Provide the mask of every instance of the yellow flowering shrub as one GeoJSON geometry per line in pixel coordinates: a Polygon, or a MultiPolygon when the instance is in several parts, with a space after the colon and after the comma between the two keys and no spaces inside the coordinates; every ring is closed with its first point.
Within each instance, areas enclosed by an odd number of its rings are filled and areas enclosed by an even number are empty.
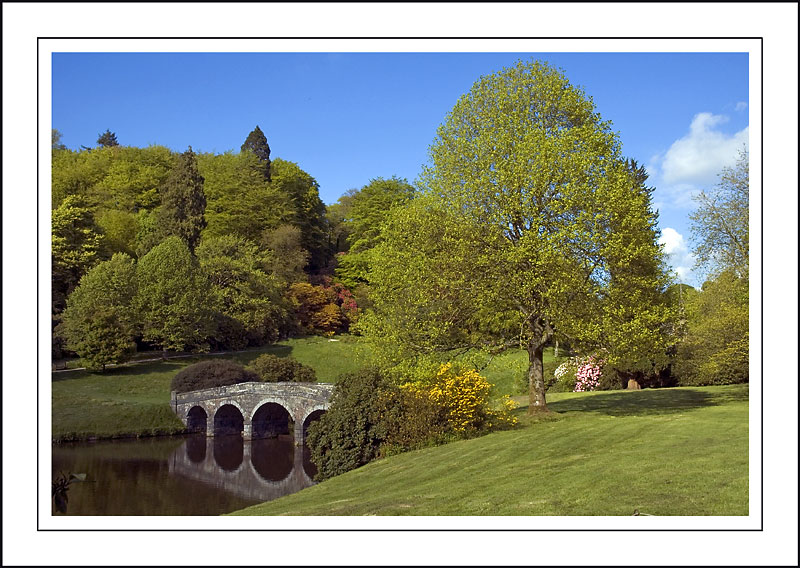
{"type": "Polygon", "coordinates": [[[508,425],[516,424],[517,418],[511,414],[516,405],[507,395],[502,399],[499,408],[491,408],[489,395],[492,385],[474,369],[459,369],[454,367],[452,363],[447,363],[440,366],[433,380],[429,383],[416,382],[403,384],[401,388],[428,399],[435,407],[439,408],[441,417],[446,423],[449,430],[461,434],[508,425]]]}

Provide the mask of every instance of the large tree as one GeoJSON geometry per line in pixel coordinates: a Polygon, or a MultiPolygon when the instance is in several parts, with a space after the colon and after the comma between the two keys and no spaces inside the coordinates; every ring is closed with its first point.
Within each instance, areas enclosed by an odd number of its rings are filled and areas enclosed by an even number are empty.
{"type": "Polygon", "coordinates": [[[266,181],[271,181],[271,163],[269,158],[270,154],[270,149],[265,136],[257,124],[254,130],[250,132],[247,138],[241,147],[241,152],[251,152],[258,158],[258,170],[266,181]]]}
{"type": "Polygon", "coordinates": [[[204,179],[200,174],[197,167],[196,155],[190,147],[182,155],[161,188],[161,206],[158,212],[158,224],[162,237],[176,236],[185,242],[192,252],[200,241],[200,234],[207,224],[204,216],[206,205],[206,197],[203,189],[204,179]]]}
{"type": "Polygon", "coordinates": [[[299,228],[301,232],[301,239],[302,247],[310,253],[309,270],[313,272],[327,265],[330,255],[326,222],[326,207],[319,195],[319,186],[316,180],[295,163],[277,158],[272,162],[272,185],[279,193],[288,197],[292,206],[291,213],[285,221],[299,228]]]}
{"type": "Polygon", "coordinates": [[[218,327],[215,339],[219,347],[239,349],[252,345],[258,345],[276,340],[284,324],[288,307],[282,297],[284,286],[275,276],[269,273],[270,262],[269,253],[263,251],[254,243],[232,234],[220,237],[204,238],[195,252],[201,268],[209,280],[214,307],[218,314],[218,327]]]}
{"type": "Polygon", "coordinates": [[[431,162],[423,174],[423,196],[390,214],[370,277],[376,312],[363,325],[371,336],[383,334],[419,353],[479,347],[494,351],[511,346],[523,346],[528,352],[529,411],[546,410],[543,348],[555,335],[587,349],[607,348],[610,364],[649,367],[665,355],[664,322],[669,312],[662,300],[667,281],[657,240],[657,217],[651,208],[650,191],[621,158],[619,138],[596,111],[590,98],[557,70],[542,62],[530,61],[481,78],[451,111],[430,148],[431,162]]]}
{"type": "Polygon", "coordinates": [[[68,196],[62,201],[61,205],[52,212],[52,293],[53,313],[62,312],[67,297],[77,285],[81,277],[91,268],[101,260],[103,240],[100,229],[96,225],[90,209],[80,196],[68,196]]]}
{"type": "Polygon", "coordinates": [[[380,241],[381,229],[391,208],[408,202],[414,195],[415,189],[406,180],[394,176],[388,179],[378,178],[372,180],[358,191],[352,194],[344,223],[347,227],[349,251],[340,259],[336,274],[348,287],[353,288],[360,283],[367,283],[371,251],[380,241]]]}
{"type": "Polygon", "coordinates": [[[65,340],[66,348],[77,353],[86,367],[92,370],[104,370],[107,364],[117,364],[128,360],[135,351],[136,321],[132,306],[133,299],[136,293],[136,271],[133,259],[125,254],[115,254],[110,260],[102,262],[90,270],[80,281],[78,286],[69,297],[57,333],[65,340]]]}
{"type": "Polygon", "coordinates": [[[185,243],[173,235],[156,246],[140,259],[136,267],[138,287],[134,304],[143,339],[160,347],[165,351],[179,351],[188,349],[202,351],[208,347],[207,340],[213,333],[214,327],[213,306],[209,282],[185,243]]]}
{"type": "Polygon", "coordinates": [[[749,271],[749,155],[746,149],[742,149],[734,166],[724,168],[720,175],[720,181],[714,188],[700,193],[696,199],[699,207],[691,214],[693,239],[697,243],[694,251],[698,265],[710,273],[717,274],[725,270],[732,270],[736,275],[747,278],[749,271]]]}

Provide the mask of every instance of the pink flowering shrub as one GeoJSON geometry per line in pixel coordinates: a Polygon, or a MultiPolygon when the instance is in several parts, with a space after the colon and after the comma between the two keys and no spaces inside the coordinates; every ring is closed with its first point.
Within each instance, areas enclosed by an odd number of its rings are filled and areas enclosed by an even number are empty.
{"type": "Polygon", "coordinates": [[[574,392],[582,392],[595,390],[598,386],[602,375],[602,368],[605,361],[593,355],[584,359],[578,363],[576,373],[575,371],[576,380],[574,392]]]}

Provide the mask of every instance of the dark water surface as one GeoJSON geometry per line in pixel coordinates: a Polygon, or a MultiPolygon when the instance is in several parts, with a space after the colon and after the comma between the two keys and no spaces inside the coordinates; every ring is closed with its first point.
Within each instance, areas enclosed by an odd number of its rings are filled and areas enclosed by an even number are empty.
{"type": "Polygon", "coordinates": [[[295,447],[291,436],[249,441],[243,441],[241,436],[222,436],[206,438],[203,434],[185,437],[157,438],[53,445],[52,466],[53,480],[61,475],[86,474],[86,481],[70,483],[67,491],[66,513],[58,511],[53,501],[53,515],[218,515],[293,493],[311,485],[316,469],[311,462],[307,446],[295,447]]]}

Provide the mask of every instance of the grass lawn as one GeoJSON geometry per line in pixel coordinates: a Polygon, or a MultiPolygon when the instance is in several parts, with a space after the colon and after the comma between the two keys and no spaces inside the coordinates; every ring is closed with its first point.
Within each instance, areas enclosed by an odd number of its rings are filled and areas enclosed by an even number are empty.
{"type": "Polygon", "coordinates": [[[236,512],[241,515],[632,515],[635,509],[650,515],[748,515],[748,385],[552,394],[547,396],[553,415],[533,420],[523,414],[518,429],[386,458],[294,494],[236,512]]]}
{"type": "Polygon", "coordinates": [[[338,342],[319,337],[311,337],[290,340],[249,351],[228,355],[210,355],[132,364],[111,368],[104,373],[93,373],[81,370],[52,373],[52,439],[57,440],[72,440],[93,437],[104,438],[140,435],[172,434],[183,431],[183,425],[169,406],[170,384],[173,376],[184,367],[205,358],[218,357],[230,358],[246,365],[264,352],[282,356],[291,356],[315,369],[319,382],[334,382],[341,373],[358,369],[362,360],[358,345],[352,338],[342,337],[338,342]]]}

